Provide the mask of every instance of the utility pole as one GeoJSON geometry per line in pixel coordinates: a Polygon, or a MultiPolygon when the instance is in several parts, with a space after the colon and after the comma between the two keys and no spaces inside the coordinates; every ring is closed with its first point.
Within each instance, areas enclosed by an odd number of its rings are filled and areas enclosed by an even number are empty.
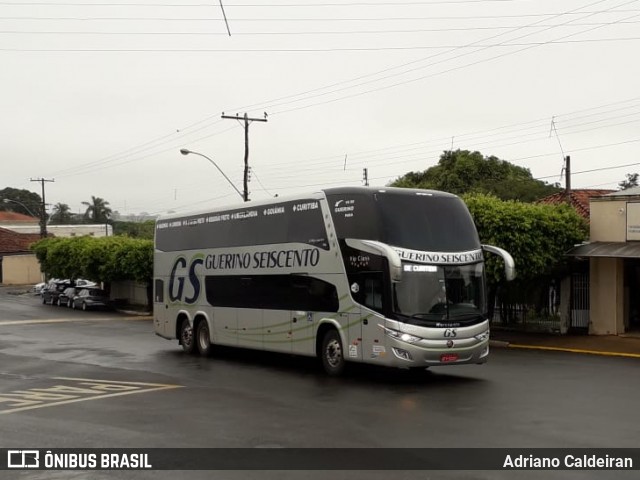
{"type": "Polygon", "coordinates": [[[570,201],[571,191],[571,177],[570,156],[568,155],[566,156],[565,157],[565,184],[566,194],[568,201],[570,201]]]}
{"type": "Polygon", "coordinates": [[[369,186],[368,175],[368,170],[367,168],[363,168],[363,180],[364,186],[369,186]]]}
{"type": "Polygon", "coordinates": [[[264,113],[264,118],[250,118],[245,111],[243,118],[237,114],[233,116],[222,114],[222,118],[225,119],[243,120],[244,125],[243,125],[245,137],[244,169],[244,190],[243,197],[245,202],[249,200],[248,184],[249,178],[249,166],[248,162],[249,156],[249,126],[252,121],[267,122],[267,112],[264,113]]]}
{"type": "Polygon", "coordinates": [[[33,179],[33,178],[29,181],[36,182],[40,182],[41,184],[42,196],[41,194],[42,200],[41,208],[40,225],[40,232],[41,238],[47,238],[47,231],[46,224],[47,220],[46,215],[45,188],[45,182],[54,182],[54,179],[47,179],[41,178],[33,179]]]}

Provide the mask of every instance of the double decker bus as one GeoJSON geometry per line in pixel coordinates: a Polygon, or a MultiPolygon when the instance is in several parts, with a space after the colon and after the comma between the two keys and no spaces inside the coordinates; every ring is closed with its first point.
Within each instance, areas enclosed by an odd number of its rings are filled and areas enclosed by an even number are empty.
{"type": "Polygon", "coordinates": [[[154,326],[156,334],[170,340],[177,339],[185,352],[209,355],[216,344],[318,357],[328,375],[340,375],[349,361],[406,368],[485,363],[489,352],[489,326],[483,250],[502,256],[508,281],[515,276],[513,258],[498,247],[481,245],[471,215],[460,197],[443,192],[414,189],[352,187],[326,189],[313,194],[241,204],[235,207],[163,216],[156,221],[154,264],[154,326]]]}

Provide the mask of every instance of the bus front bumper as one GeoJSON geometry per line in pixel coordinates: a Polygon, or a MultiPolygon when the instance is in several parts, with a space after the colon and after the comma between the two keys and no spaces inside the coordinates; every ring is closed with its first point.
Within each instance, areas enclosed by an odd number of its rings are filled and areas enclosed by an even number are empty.
{"type": "Polygon", "coordinates": [[[481,364],[486,362],[489,354],[489,338],[487,333],[486,338],[479,340],[474,338],[455,341],[449,343],[445,342],[424,340],[416,343],[410,343],[390,338],[387,338],[387,353],[385,360],[391,366],[408,368],[468,364],[481,364]]]}

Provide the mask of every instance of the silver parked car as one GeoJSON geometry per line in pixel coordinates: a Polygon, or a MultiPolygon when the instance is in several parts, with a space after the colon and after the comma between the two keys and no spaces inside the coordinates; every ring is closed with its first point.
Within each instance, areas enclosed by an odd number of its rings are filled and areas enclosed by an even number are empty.
{"type": "Polygon", "coordinates": [[[67,287],[63,292],[58,295],[57,300],[57,306],[64,306],[71,307],[73,298],[76,296],[77,291],[76,287],[67,287]]]}
{"type": "Polygon", "coordinates": [[[110,300],[105,291],[97,288],[84,288],[79,291],[72,301],[71,307],[74,309],[80,309],[85,310],[102,308],[103,309],[110,308],[111,304],[110,300]]]}

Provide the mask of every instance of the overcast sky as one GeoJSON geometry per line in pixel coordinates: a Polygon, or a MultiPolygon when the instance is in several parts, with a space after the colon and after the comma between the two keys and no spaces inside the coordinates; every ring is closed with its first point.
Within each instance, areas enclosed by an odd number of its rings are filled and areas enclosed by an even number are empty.
{"type": "Polygon", "coordinates": [[[244,132],[240,122],[220,118],[222,113],[262,118],[267,111],[269,121],[250,124],[251,199],[316,190],[328,186],[362,185],[363,168],[367,168],[371,185],[384,185],[401,175],[435,165],[444,149],[473,149],[530,169],[535,178],[562,183],[563,154],[572,156],[573,188],[615,188],[627,173],[640,171],[640,0],[413,0],[409,1],[267,0],[223,0],[230,36],[219,3],[200,0],[17,0],[0,2],[0,123],[2,172],[0,186],[41,191],[32,178],[56,179],[46,185],[47,204],[68,203],[75,212],[93,195],[106,199],[119,213],[161,213],[234,203],[242,200],[219,172],[204,157],[179,155],[182,147],[210,156],[242,191],[244,132]]]}

